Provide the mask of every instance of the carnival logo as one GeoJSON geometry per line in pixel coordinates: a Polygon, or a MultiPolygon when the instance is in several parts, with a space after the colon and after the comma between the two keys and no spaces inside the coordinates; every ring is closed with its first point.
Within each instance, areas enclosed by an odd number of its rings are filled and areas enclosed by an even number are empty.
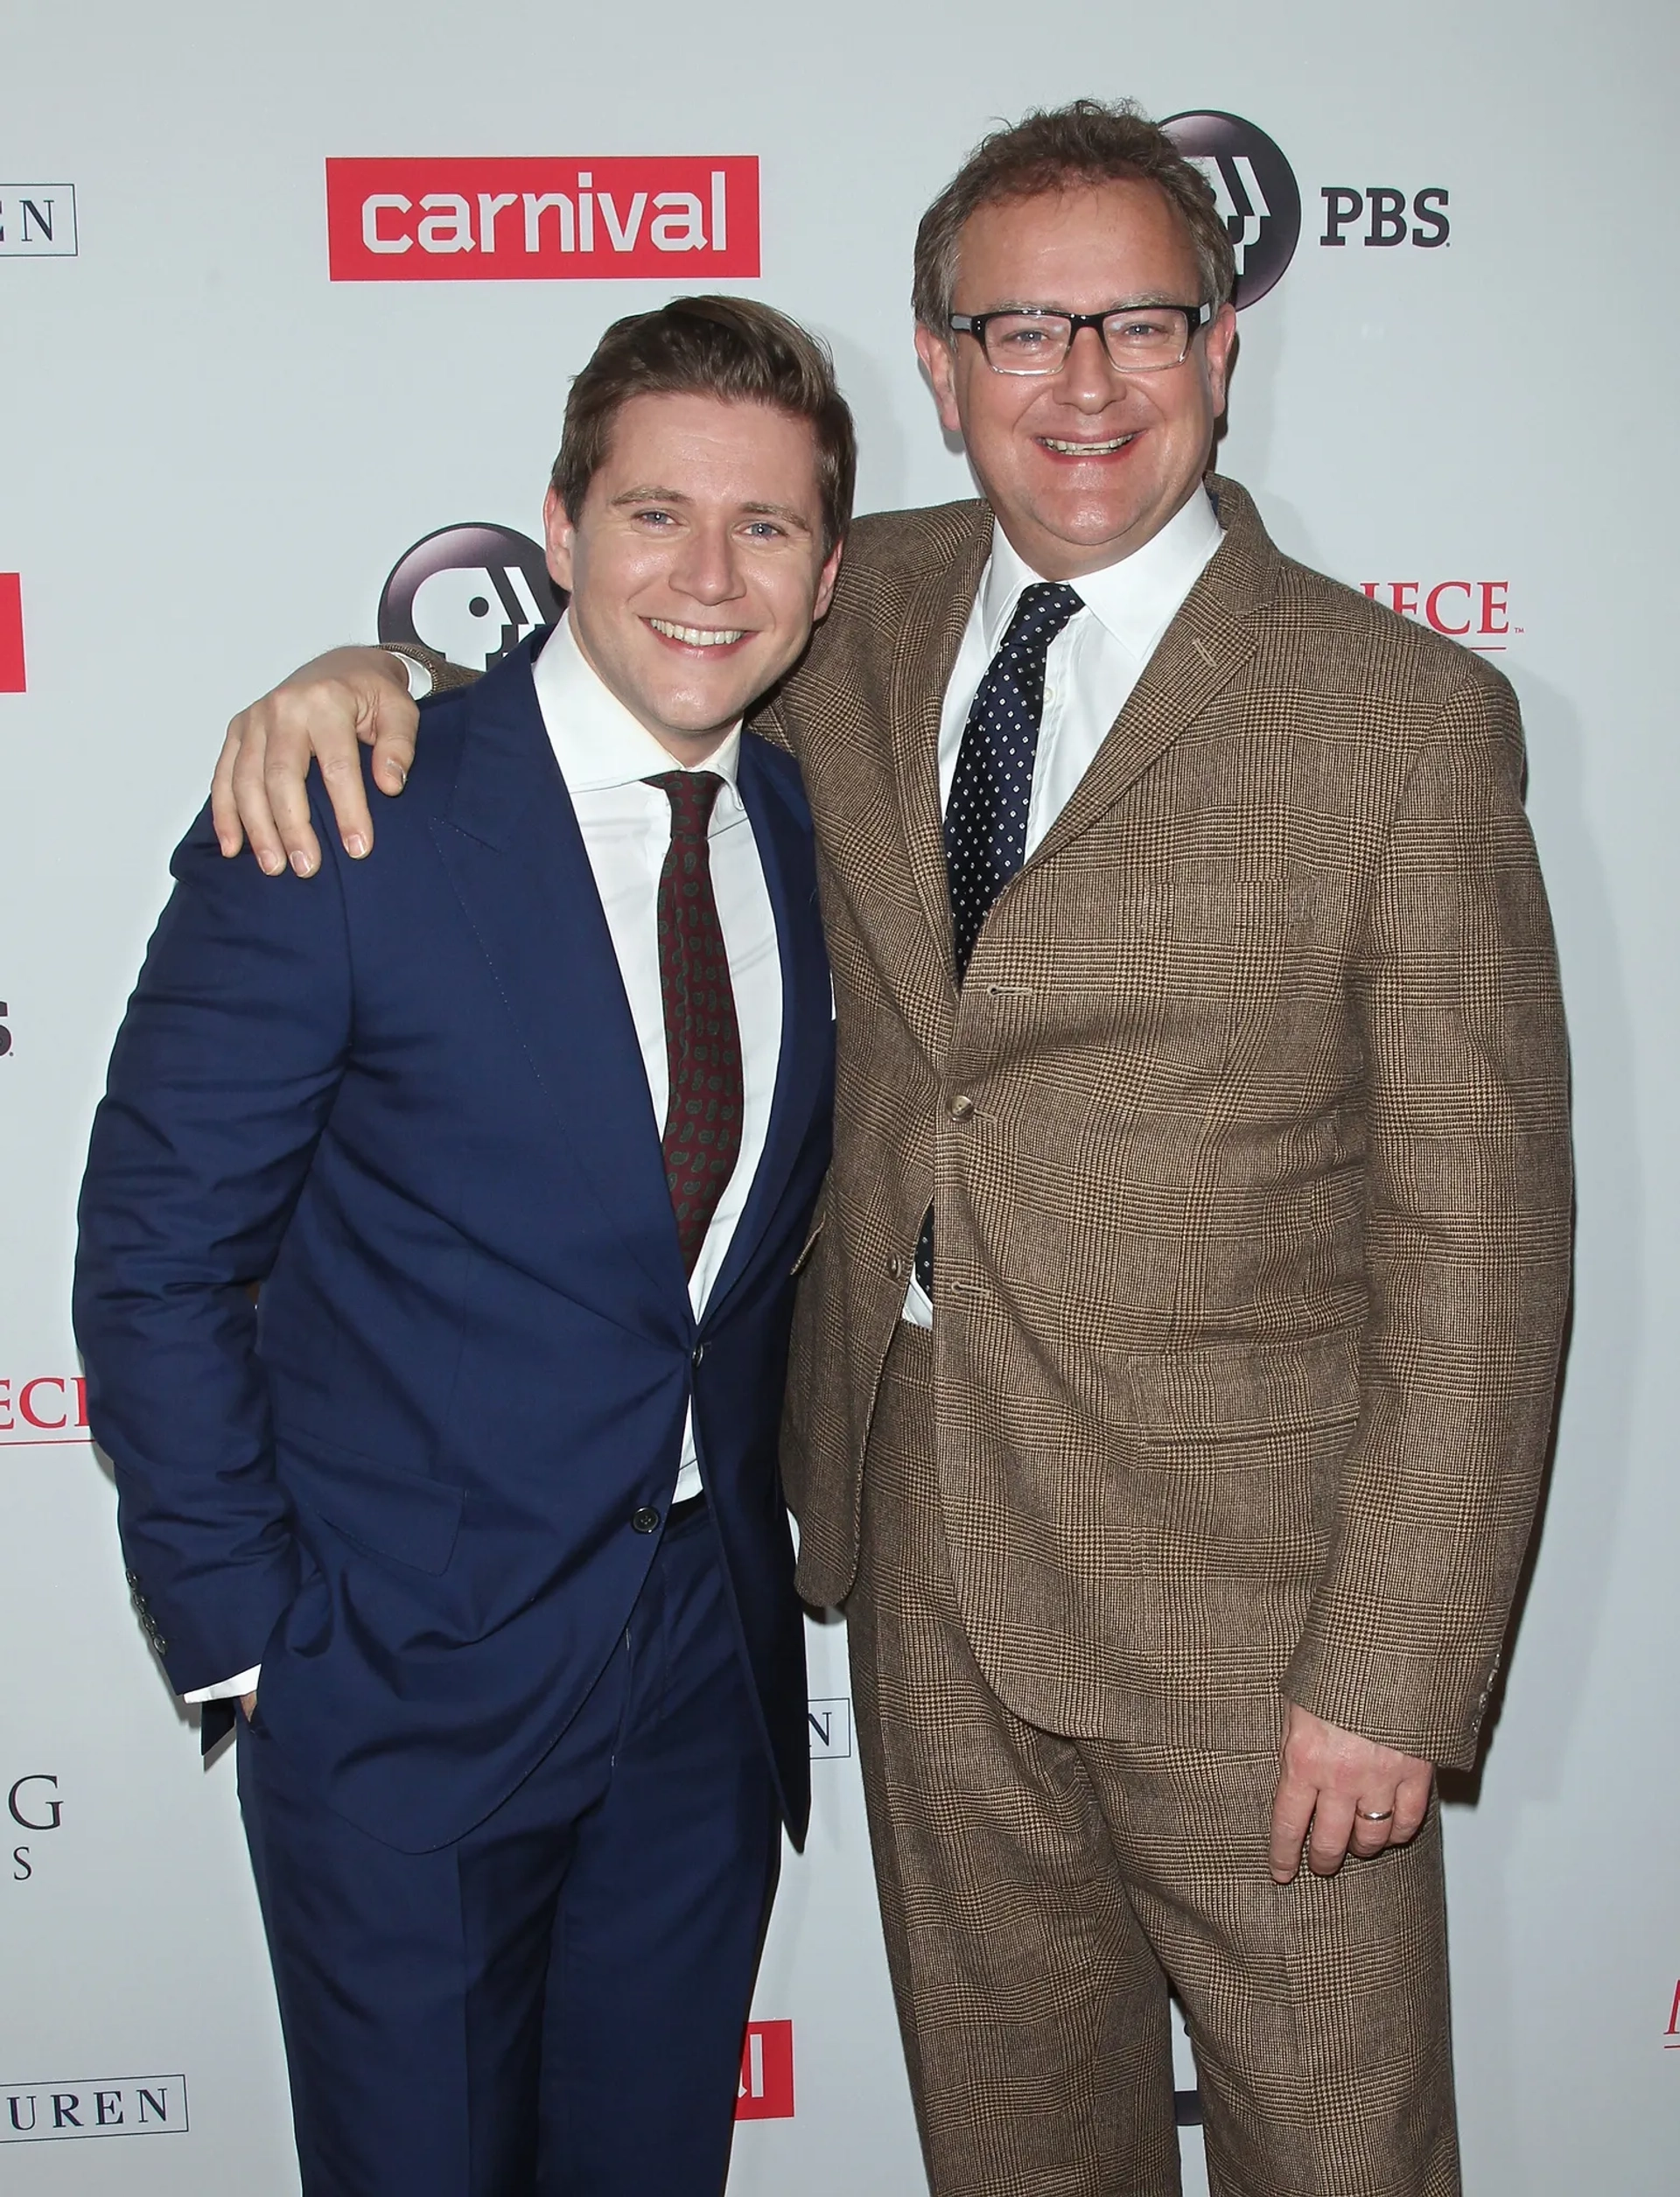
{"type": "Polygon", "coordinates": [[[20,693],[26,690],[26,683],[20,575],[0,573],[0,693],[20,693]]]}
{"type": "Polygon", "coordinates": [[[1510,622],[1508,599],[1509,580],[1446,579],[1429,582],[1419,580],[1365,581],[1360,584],[1366,597],[1479,653],[1505,653],[1513,636],[1521,636],[1525,629],[1510,622]]]}
{"type": "Polygon", "coordinates": [[[1680,2050],[1680,1979],[1675,1984],[1667,2027],[1663,2034],[1663,2049],[1668,2050],[1680,2050]]]}
{"type": "MultiPolygon", "coordinates": [[[[7,1809],[11,1823],[31,1834],[49,1835],[62,1830],[63,1807],[59,1790],[59,1780],[54,1774],[38,1773],[25,1774],[13,1782],[7,1795],[7,1809]]],[[[32,1879],[37,1862],[32,1840],[15,1845],[11,1851],[12,1881],[21,1883],[32,1879]]]]}
{"type": "Polygon", "coordinates": [[[696,277],[756,277],[760,271],[759,165],[756,157],[330,159],[326,164],[330,276],[334,282],[368,281],[640,278],[695,285],[696,277]]]}
{"type": "Polygon", "coordinates": [[[1208,178],[1232,241],[1237,275],[1234,300],[1239,310],[1255,303],[1278,283],[1295,253],[1301,226],[1301,201],[1296,178],[1280,147],[1257,126],[1236,115],[1217,110],[1190,111],[1166,118],[1162,127],[1181,151],[1208,178]]]}
{"type": "Polygon", "coordinates": [[[0,1376],[0,1445],[24,1446],[84,1445],[92,1442],[88,1417],[85,1378],[78,1375],[61,1375],[0,1376]]]}
{"type": "Polygon", "coordinates": [[[553,621],[564,602],[548,575],[543,549],[513,528],[486,523],[454,525],[429,535],[403,553],[385,582],[379,603],[377,629],[381,641],[397,646],[419,641],[458,665],[480,671],[490,668],[536,628],[553,621]]]}
{"type": "Polygon", "coordinates": [[[67,184],[0,184],[0,257],[76,257],[78,251],[74,188],[67,184]]]}
{"type": "Polygon", "coordinates": [[[21,2143],[132,2135],[186,2133],[189,2127],[185,2076],[84,2078],[36,2083],[0,2085],[0,2143],[21,2143]]]}
{"type": "Polygon", "coordinates": [[[754,2021],[748,2024],[738,2090],[736,2120],[787,2118],[794,2117],[793,2022],[785,2020],[754,2021]]]}

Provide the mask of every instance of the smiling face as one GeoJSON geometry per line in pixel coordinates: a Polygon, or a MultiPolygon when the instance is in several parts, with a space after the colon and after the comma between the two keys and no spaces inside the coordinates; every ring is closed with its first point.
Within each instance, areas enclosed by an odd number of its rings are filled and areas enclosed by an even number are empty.
{"type": "Polygon", "coordinates": [[[550,572],[571,595],[569,617],[580,652],[614,696],[678,761],[693,766],[712,752],[754,701],[793,665],[829,603],[840,559],[839,547],[824,556],[815,432],[808,422],[764,405],[691,393],[634,396],[615,415],[606,457],[591,480],[582,513],[574,520],[551,488],[543,507],[550,572]]]}
{"type": "MultiPolygon", "coordinates": [[[[1114,563],[1144,545],[1189,500],[1208,464],[1215,422],[1222,412],[1236,318],[1228,304],[1194,340],[1180,366],[1144,374],[1124,374],[1113,368],[1096,330],[1081,330],[1060,372],[1040,379],[994,373],[975,338],[917,329],[917,346],[934,387],[943,426],[962,436],[974,471],[1013,548],[1046,579],[1068,580],[1114,563]]],[[[1203,296],[1194,248],[1182,220],[1153,183],[1123,179],[979,207],[961,230],[954,309],[970,314],[1026,304],[1088,313],[1140,303],[1191,304],[1203,296]]]]}

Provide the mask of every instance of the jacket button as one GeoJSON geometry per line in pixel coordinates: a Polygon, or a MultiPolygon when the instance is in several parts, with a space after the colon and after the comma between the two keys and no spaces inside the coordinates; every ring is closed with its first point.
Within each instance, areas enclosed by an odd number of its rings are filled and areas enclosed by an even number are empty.
{"type": "Polygon", "coordinates": [[[950,1101],[948,1110],[950,1118],[956,1122],[965,1122],[971,1117],[975,1110],[975,1103],[972,1098],[966,1095],[958,1095],[950,1101]]]}
{"type": "Polygon", "coordinates": [[[696,1368],[702,1364],[706,1354],[706,1346],[703,1343],[695,1347],[691,1353],[691,1365],[696,1368]]]}
{"type": "Polygon", "coordinates": [[[650,1535],[657,1529],[661,1522],[661,1515],[658,1510],[650,1507],[640,1507],[634,1512],[630,1522],[634,1531],[642,1535],[650,1535]]]}
{"type": "Polygon", "coordinates": [[[906,1262],[899,1256],[893,1255],[887,1262],[888,1277],[895,1281],[901,1281],[906,1278],[906,1262]]]}

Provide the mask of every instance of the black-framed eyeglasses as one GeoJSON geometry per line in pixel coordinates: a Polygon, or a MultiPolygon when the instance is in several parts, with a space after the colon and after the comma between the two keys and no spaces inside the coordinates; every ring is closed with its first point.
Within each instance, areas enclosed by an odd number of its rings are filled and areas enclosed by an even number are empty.
{"type": "Polygon", "coordinates": [[[1103,312],[1080,314],[1039,307],[1008,308],[976,315],[951,314],[948,325],[955,332],[969,332],[979,342],[989,366],[998,373],[1030,376],[1053,374],[1064,366],[1078,332],[1086,327],[1097,331],[1112,365],[1122,373],[1150,373],[1169,368],[1181,363],[1196,332],[1213,318],[1216,309],[1211,304],[1150,304],[1114,307],[1103,312]]]}

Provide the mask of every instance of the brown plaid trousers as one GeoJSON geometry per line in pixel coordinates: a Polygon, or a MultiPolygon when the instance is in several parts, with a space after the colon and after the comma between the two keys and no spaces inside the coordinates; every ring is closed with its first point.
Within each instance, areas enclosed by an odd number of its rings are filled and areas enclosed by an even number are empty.
{"type": "MultiPolygon", "coordinates": [[[[1565,1046],[1548,910],[1522,804],[1523,749],[1513,692],[1487,663],[1279,555],[1239,486],[1212,478],[1226,535],[1066,810],[990,913],[960,994],[955,985],[935,771],[940,703],[990,546],[990,513],[976,502],[865,519],[853,530],[831,615],[758,726],[798,754],[816,822],[839,1039],[835,1161],[802,1267],[785,1421],[784,1474],[802,1528],[801,1588],[814,1603],[844,1604],[872,1658],[892,1627],[900,1670],[928,1660],[908,1696],[859,1664],[858,1718],[897,1986],[935,2187],[946,2194],[1168,2189],[1158,2130],[1094,2166],[1027,2131],[1088,2117],[1092,2061],[1061,2040],[1062,2095],[1019,2117],[986,2110],[1019,2036],[984,1932],[977,1786],[965,1828],[961,1760],[941,1770],[934,1706],[997,1726],[968,1756],[980,1781],[1012,1759],[1018,1885],[1043,1943],[1056,1936],[1021,1751],[1031,1735],[1077,1747],[1091,1833],[1115,1863],[1127,1791],[1141,1808],[1149,1765],[1203,1766],[1200,1802],[1174,1801],[1186,1851],[1171,1900],[1326,1916],[1324,1944],[1296,1963],[1298,1997],[1364,1952],[1414,1985],[1322,2061],[1323,2114],[1360,2122],[1371,2085],[1403,2093],[1399,2120],[1359,2166],[1332,2143],[1311,2173],[1264,2128],[1297,2110],[1256,2071],[1279,2040],[1238,2047],[1232,1994],[1267,1992],[1248,1953],[1194,2002],[1217,2188],[1429,2193],[1453,2187],[1437,1839],[1343,1872],[1376,1922],[1338,1924],[1354,1900],[1264,1879],[1264,1818],[1284,1695],[1335,1723],[1445,1765],[1473,1760],[1539,1487],[1568,1284],[1571,1207],[1565,1046]],[[938,1213],[937,1317],[930,1347],[900,1338],[900,1313],[921,1214],[938,1213]],[[906,1529],[905,1361],[921,1351],[929,1536],[906,1529]],[[889,1476],[858,1571],[867,1463],[889,1476]],[[891,1347],[898,1403],[874,1426],[891,1347]],[[935,2075],[917,2038],[943,2038],[935,2075]]],[[[1175,1962],[1122,1857],[1116,1900],[1169,1970],[1175,1962]]],[[[1135,1997],[1142,1970],[1116,1939],[1108,1950],[1135,1997]]]]}

